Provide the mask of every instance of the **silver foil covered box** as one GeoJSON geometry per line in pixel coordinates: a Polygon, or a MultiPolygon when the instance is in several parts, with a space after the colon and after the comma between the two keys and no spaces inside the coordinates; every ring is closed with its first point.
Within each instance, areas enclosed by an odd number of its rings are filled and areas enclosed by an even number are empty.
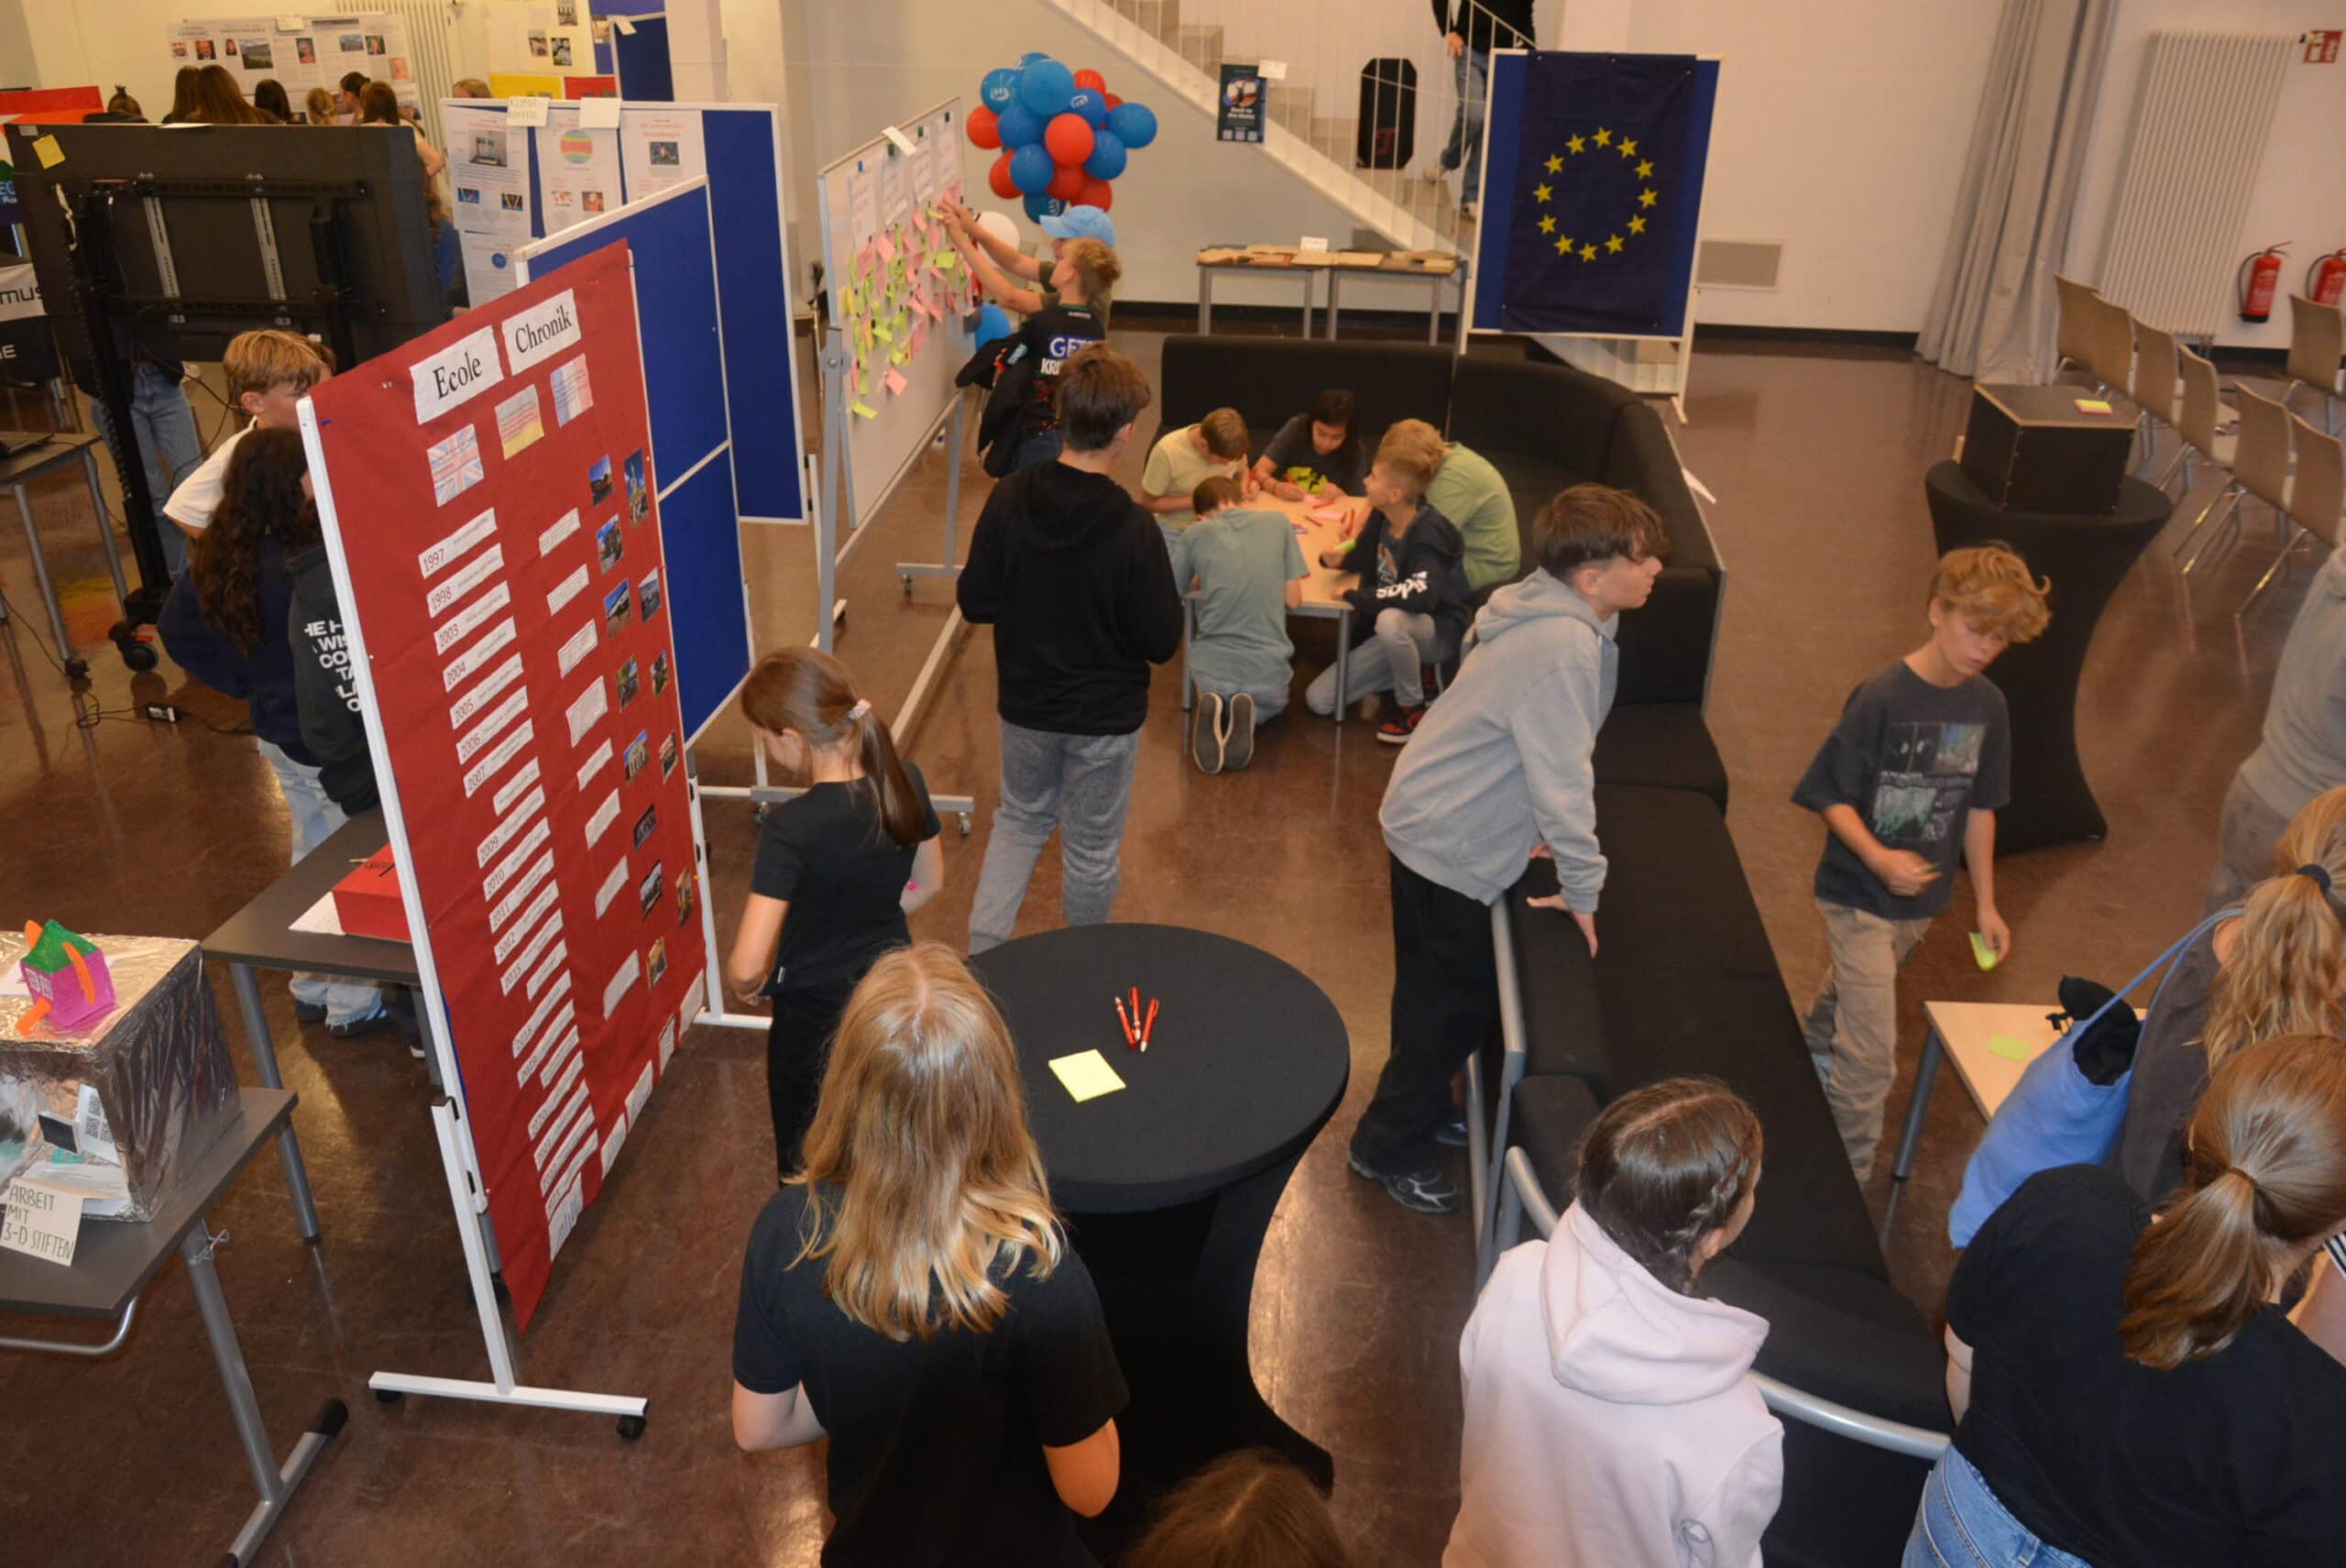
{"type": "MultiPolygon", "coordinates": [[[[34,1003],[22,995],[0,995],[0,1105],[26,1105],[71,1125],[83,1085],[93,1087],[120,1155],[130,1191],[130,1212],[114,1217],[141,1221],[152,1218],[176,1168],[203,1153],[237,1113],[237,1087],[220,1015],[205,975],[201,948],[192,940],[90,934],[106,958],[117,1003],[113,1011],[71,1029],[36,1025],[28,1036],[17,1028],[34,1003]]],[[[0,974],[14,978],[27,948],[22,929],[0,934],[0,974]]]]}

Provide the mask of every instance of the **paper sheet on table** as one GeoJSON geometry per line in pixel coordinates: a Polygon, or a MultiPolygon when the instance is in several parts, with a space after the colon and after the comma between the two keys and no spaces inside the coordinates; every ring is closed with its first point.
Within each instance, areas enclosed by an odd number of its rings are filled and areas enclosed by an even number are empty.
{"type": "Polygon", "coordinates": [[[1094,1049],[1052,1059],[1048,1064],[1073,1099],[1079,1102],[1124,1089],[1126,1085],[1099,1051],[1094,1049]]]}
{"type": "Polygon", "coordinates": [[[1315,521],[1326,524],[1341,523],[1348,514],[1348,508],[1339,505],[1332,505],[1312,508],[1307,515],[1315,521]]]}
{"type": "Polygon", "coordinates": [[[312,935],[340,937],[346,935],[340,920],[333,894],[330,890],[291,924],[291,930],[312,935]]]}
{"type": "Polygon", "coordinates": [[[1987,1047],[1990,1053],[2009,1060],[2024,1063],[2033,1059],[2034,1053],[2030,1047],[2018,1039],[2008,1035],[1998,1033],[1991,1035],[1987,1047]]]}

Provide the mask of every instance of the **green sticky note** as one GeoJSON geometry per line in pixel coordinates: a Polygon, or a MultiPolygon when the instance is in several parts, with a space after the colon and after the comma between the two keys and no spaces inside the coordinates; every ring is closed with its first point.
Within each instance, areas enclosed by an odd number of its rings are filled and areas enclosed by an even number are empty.
{"type": "Polygon", "coordinates": [[[2025,1063],[2032,1059],[2034,1054],[2028,1047],[2013,1036],[1999,1033],[1991,1035],[1987,1047],[1992,1054],[2012,1061],[2025,1063]]]}
{"type": "Polygon", "coordinates": [[[936,265],[947,271],[952,271],[959,268],[959,258],[958,253],[948,251],[939,255],[936,259],[936,265]]]}
{"type": "Polygon", "coordinates": [[[1984,971],[1993,970],[2000,961],[2000,958],[1989,946],[1981,934],[1976,931],[1970,934],[1970,940],[1975,959],[1979,968],[1984,971]]]}
{"type": "Polygon", "coordinates": [[[876,418],[876,411],[859,400],[850,403],[850,411],[854,415],[867,419],[876,418]]]}
{"type": "Polygon", "coordinates": [[[874,322],[872,325],[872,334],[878,341],[893,343],[893,334],[886,324],[874,322]]]}

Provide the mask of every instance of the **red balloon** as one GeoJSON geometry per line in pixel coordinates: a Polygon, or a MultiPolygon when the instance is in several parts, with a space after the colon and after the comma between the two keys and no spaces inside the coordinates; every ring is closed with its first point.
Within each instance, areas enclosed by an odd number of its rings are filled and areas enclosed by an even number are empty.
{"type": "Polygon", "coordinates": [[[1091,181],[1079,163],[1059,166],[1047,189],[1047,195],[1073,203],[1091,181]]]}
{"type": "Polygon", "coordinates": [[[1075,87],[1105,92],[1104,77],[1097,70],[1086,69],[1074,73],[1075,87]]]}
{"type": "Polygon", "coordinates": [[[1110,181],[1087,177],[1083,191],[1074,200],[1076,204],[1094,206],[1103,211],[1109,210],[1113,204],[1113,192],[1110,181]]]}
{"type": "Polygon", "coordinates": [[[989,187],[996,196],[1007,200],[1015,199],[1021,194],[1010,176],[1012,154],[1006,151],[994,162],[989,172],[988,179],[989,187]]]}
{"type": "Polygon", "coordinates": [[[980,106],[970,112],[968,121],[968,133],[972,143],[981,148],[998,148],[1001,145],[996,113],[990,108],[980,106]]]}
{"type": "Polygon", "coordinates": [[[1112,110],[1124,102],[1119,95],[1107,92],[1102,88],[1104,101],[1108,108],[1112,110]]]}
{"type": "Polygon", "coordinates": [[[1080,115],[1070,112],[1060,114],[1050,120],[1045,130],[1044,144],[1053,161],[1062,166],[1081,164],[1091,158],[1094,145],[1095,136],[1091,125],[1080,115]]]}

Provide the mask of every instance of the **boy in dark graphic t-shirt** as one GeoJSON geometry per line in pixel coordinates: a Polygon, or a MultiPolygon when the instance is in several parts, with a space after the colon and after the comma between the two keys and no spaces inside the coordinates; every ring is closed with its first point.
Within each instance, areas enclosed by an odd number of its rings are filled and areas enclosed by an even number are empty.
{"type": "Polygon", "coordinates": [[[1930,641],[1859,685],[1792,795],[1793,802],[1822,815],[1829,829],[1814,889],[1826,928],[1833,961],[1803,1023],[1806,1039],[1850,1160],[1861,1183],[1869,1177],[1896,1057],[1895,973],[1950,898],[1958,850],[1970,866],[1979,938],[1999,960],[2009,951],[2011,937],[1993,898],[1994,813],[2010,799],[2010,734],[2004,695],[1981,674],[2007,646],[2036,638],[2046,625],[2048,584],[2034,579],[2021,557],[2001,544],[1952,551],[1939,562],[1930,588],[1930,641]]]}

